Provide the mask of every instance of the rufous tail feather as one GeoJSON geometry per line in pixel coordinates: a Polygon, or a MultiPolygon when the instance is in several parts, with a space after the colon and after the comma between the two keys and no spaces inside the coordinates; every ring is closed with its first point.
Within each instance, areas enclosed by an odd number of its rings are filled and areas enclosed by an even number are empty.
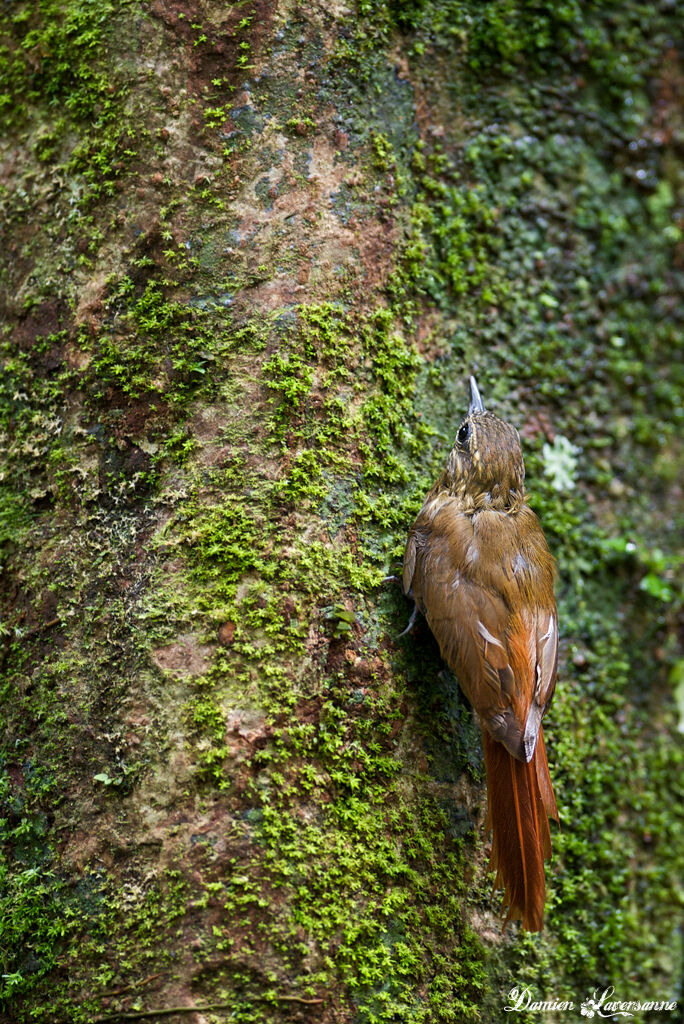
{"type": "Polygon", "coordinates": [[[525,930],[538,931],[542,929],[545,898],[544,860],[551,857],[550,831],[547,814],[557,819],[558,813],[548,770],[543,733],[541,728],[534,755],[528,763],[515,759],[503,745],[492,738],[487,730],[483,728],[483,745],[487,780],[488,802],[487,824],[493,832],[490,868],[496,871],[495,887],[504,889],[504,908],[508,907],[504,925],[510,920],[521,919],[525,930]]]}

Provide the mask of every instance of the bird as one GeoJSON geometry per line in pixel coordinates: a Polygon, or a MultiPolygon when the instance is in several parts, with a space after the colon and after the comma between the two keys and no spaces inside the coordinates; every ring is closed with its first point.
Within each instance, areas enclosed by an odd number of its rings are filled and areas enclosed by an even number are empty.
{"type": "Polygon", "coordinates": [[[558,812],[548,766],[542,721],[555,690],[558,661],[558,623],[554,592],[555,564],[536,513],[529,507],[521,442],[516,428],[485,409],[475,378],[470,376],[470,409],[458,428],[444,471],[427,495],[408,536],[403,565],[403,591],[416,602],[410,628],[418,610],[423,614],[447,664],[454,672],[481,725],[488,801],[486,825],[492,832],[490,867],[495,873],[494,887],[503,889],[503,930],[510,920],[520,920],[525,931],[542,931],[545,899],[545,860],[551,857],[550,817],[558,822],[558,812]]]}

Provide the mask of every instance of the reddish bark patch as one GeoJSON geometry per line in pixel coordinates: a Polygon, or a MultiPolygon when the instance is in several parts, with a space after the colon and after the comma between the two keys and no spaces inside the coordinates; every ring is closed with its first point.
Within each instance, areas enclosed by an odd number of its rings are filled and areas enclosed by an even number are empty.
{"type": "Polygon", "coordinates": [[[358,233],[359,243],[359,254],[364,270],[363,278],[359,275],[358,286],[359,295],[366,295],[369,289],[381,291],[394,265],[397,230],[393,219],[388,224],[370,219],[362,224],[355,222],[358,233]]]}
{"type": "Polygon", "coordinates": [[[217,79],[233,85],[242,83],[249,71],[237,61],[247,52],[251,65],[268,36],[277,4],[271,0],[253,0],[248,4],[225,5],[222,17],[199,0],[153,0],[149,9],[176,37],[183,47],[190,91],[196,94],[201,93],[217,79]],[[242,24],[249,18],[248,25],[242,24]],[[249,44],[248,50],[242,44],[249,44]]]}
{"type": "Polygon", "coordinates": [[[123,415],[113,426],[113,434],[118,440],[139,437],[146,433],[152,425],[157,425],[167,410],[166,402],[156,396],[150,397],[146,396],[138,400],[133,400],[121,392],[116,396],[119,401],[112,403],[118,406],[123,405],[129,405],[123,415]]]}
{"type": "Polygon", "coordinates": [[[303,701],[297,706],[294,717],[301,723],[312,724],[318,724],[320,720],[320,715],[322,703],[322,698],[317,696],[303,701]]]}
{"type": "MultiPolygon", "coordinates": [[[[69,327],[71,323],[71,315],[65,302],[57,298],[51,298],[30,310],[15,323],[14,338],[22,350],[27,351],[31,349],[38,338],[44,338],[69,327]]],[[[53,361],[56,357],[56,349],[52,348],[47,356],[53,361]]],[[[61,361],[61,353],[58,360],[61,361]]]]}
{"type": "Polygon", "coordinates": [[[233,641],[235,630],[235,624],[231,621],[227,621],[219,627],[218,634],[218,641],[224,646],[229,646],[233,641]]]}

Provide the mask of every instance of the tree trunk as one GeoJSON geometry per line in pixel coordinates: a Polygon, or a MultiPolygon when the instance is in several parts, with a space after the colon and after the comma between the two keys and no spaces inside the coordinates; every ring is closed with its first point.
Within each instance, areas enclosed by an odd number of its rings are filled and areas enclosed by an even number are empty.
{"type": "Polygon", "coordinates": [[[684,670],[676,629],[681,616],[681,335],[683,151],[681,21],[672,5],[527,4],[497,0],[311,4],[202,0],[43,0],[8,4],[2,16],[2,348],[2,729],[0,752],[0,1006],[7,1022],[97,1020],[391,1022],[500,1021],[516,997],[534,1020],[533,999],[575,1003],[615,986],[614,1000],[681,1000],[684,757],[675,714],[684,704],[684,670]],[[534,940],[511,925],[502,936],[488,868],[479,730],[424,623],[399,640],[411,608],[387,576],[399,570],[407,528],[442,465],[467,403],[464,379],[475,371],[486,403],[521,429],[532,498],[559,564],[560,678],[545,734],[563,830],[554,832],[545,933],[534,940]]]}

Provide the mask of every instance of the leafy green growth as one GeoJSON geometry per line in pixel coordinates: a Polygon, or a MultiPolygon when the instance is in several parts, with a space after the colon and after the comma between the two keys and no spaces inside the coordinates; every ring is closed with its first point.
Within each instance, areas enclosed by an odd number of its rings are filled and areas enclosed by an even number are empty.
{"type": "MultiPolygon", "coordinates": [[[[499,1020],[502,993],[525,982],[550,995],[626,978],[637,996],[671,986],[682,947],[670,909],[682,901],[681,751],[673,740],[681,704],[681,658],[674,629],[682,609],[673,486],[681,476],[681,370],[671,355],[679,350],[678,155],[640,144],[634,114],[651,113],[645,83],[675,23],[664,6],[446,1],[363,3],[329,55],[318,34],[295,16],[273,37],[275,74],[243,82],[251,101],[236,109],[233,83],[212,55],[216,26],[181,16],[173,26],[131,6],[12,4],[4,13],[4,81],[18,102],[4,111],[12,145],[26,131],[27,185],[4,197],[31,279],[18,297],[21,344],[3,334],[0,410],[8,487],[0,499],[3,564],[19,585],[3,597],[4,810],[0,940],[8,1012],[19,1019],[89,1021],[103,1012],[101,993],[156,977],[216,994],[244,1024],[287,1017],[280,993],[327,998],[363,1023],[499,1020]],[[463,380],[474,369],[488,404],[522,429],[531,495],[558,560],[563,663],[546,735],[564,826],[554,837],[546,936],[491,938],[493,909],[476,806],[483,775],[476,728],[425,629],[395,643],[405,601],[383,578],[401,559],[407,528],[440,467],[464,405],[463,380]],[[357,184],[342,183],[324,217],[274,218],[246,241],[243,209],[252,180],[266,192],[275,167],[283,186],[308,190],[314,131],[339,142],[331,174],[362,167],[357,184]],[[80,882],[55,850],[78,842],[71,819],[48,817],[57,792],[65,792],[107,852],[118,834],[116,879],[91,857],[80,882]],[[188,64],[166,71],[175,93],[164,99],[153,74],[137,80],[117,43],[134,24],[138,49],[152,65],[170,31],[191,51],[188,64]],[[311,241],[315,270],[297,305],[270,308],[296,266],[300,228],[311,241]],[[544,447],[556,435],[580,450],[564,492],[544,475],[544,447]],[[319,255],[342,251],[326,216],[357,232],[360,260],[319,255]],[[207,158],[208,172],[190,183],[179,140],[207,158]],[[21,787],[18,774],[40,760],[50,784],[21,787]],[[263,144],[279,124],[292,130],[276,155],[263,144]],[[395,75],[397,46],[410,62],[395,75]]],[[[253,41],[250,7],[228,12],[241,68],[253,41]]],[[[123,992],[120,1006],[153,1006],[143,989],[123,992]]]]}
{"type": "Polygon", "coordinates": [[[46,809],[55,799],[55,782],[46,771],[30,763],[24,763],[18,773],[24,785],[13,784],[8,764],[1,763],[0,771],[0,1007],[32,988],[38,979],[47,974],[55,967],[63,940],[75,924],[76,911],[65,881],[57,875],[51,847],[46,809]]]}

